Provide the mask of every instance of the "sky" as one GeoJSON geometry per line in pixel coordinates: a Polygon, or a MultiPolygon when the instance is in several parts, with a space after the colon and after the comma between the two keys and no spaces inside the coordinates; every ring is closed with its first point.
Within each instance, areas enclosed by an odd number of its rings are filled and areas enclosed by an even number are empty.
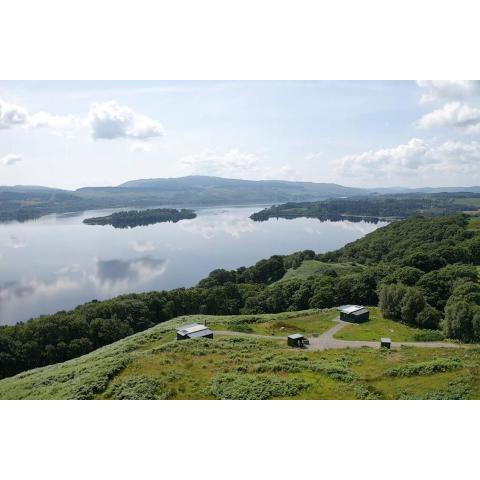
{"type": "Polygon", "coordinates": [[[480,184],[480,81],[188,81],[0,81],[0,185],[41,185],[70,189],[86,186],[116,185],[132,179],[205,175],[250,179],[275,179],[338,183],[349,186],[372,187],[468,186],[480,184]]]}

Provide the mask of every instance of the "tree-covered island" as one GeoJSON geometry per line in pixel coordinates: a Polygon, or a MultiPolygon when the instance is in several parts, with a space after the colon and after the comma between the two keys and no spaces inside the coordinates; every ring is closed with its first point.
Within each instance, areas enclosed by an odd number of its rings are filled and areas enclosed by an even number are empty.
{"type": "Polygon", "coordinates": [[[139,226],[144,226],[164,222],[177,222],[184,219],[191,219],[196,218],[196,214],[193,210],[185,209],[179,210],[175,209],[157,208],[159,209],[135,210],[117,212],[107,216],[99,217],[94,217],[83,220],[83,223],[90,225],[111,225],[115,228],[131,228],[139,226]]]}

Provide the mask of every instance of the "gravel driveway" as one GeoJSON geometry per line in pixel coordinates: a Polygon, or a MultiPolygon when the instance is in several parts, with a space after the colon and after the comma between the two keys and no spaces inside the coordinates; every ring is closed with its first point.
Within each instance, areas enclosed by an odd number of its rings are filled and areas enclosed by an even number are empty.
{"type": "MultiPolygon", "coordinates": [[[[306,346],[306,349],[316,351],[331,349],[360,348],[365,347],[380,348],[380,339],[377,341],[355,341],[334,339],[334,335],[345,326],[351,323],[345,322],[338,318],[333,321],[337,323],[327,331],[317,337],[309,337],[310,344],[306,346]]],[[[425,348],[458,348],[463,346],[455,343],[443,342],[392,342],[392,348],[398,348],[402,346],[411,346],[425,348]]],[[[287,336],[273,336],[245,333],[230,331],[215,331],[215,333],[226,335],[232,335],[266,339],[281,339],[286,340],[287,336]]]]}

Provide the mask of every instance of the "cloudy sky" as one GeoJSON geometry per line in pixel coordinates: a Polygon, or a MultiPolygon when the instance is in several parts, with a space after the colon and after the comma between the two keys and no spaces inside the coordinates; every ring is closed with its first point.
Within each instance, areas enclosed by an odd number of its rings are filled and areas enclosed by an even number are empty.
{"type": "Polygon", "coordinates": [[[114,185],[135,178],[173,177],[196,174],[252,179],[281,179],[332,182],[354,186],[448,186],[480,184],[480,81],[355,82],[241,82],[0,82],[0,185],[31,184],[52,186],[72,189],[88,185],[114,185]]]}

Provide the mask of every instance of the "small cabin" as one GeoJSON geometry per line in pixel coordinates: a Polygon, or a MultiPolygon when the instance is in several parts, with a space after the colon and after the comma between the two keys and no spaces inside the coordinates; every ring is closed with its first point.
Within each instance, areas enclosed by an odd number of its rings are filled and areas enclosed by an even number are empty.
{"type": "Polygon", "coordinates": [[[297,334],[292,334],[287,337],[287,342],[288,346],[300,348],[303,348],[306,343],[307,343],[305,338],[303,334],[295,333],[297,334]]]}
{"type": "Polygon", "coordinates": [[[363,306],[355,305],[343,305],[338,308],[340,315],[340,320],[349,322],[358,323],[364,322],[369,320],[369,310],[363,306]]]}
{"type": "Polygon", "coordinates": [[[391,348],[391,343],[392,343],[390,338],[381,338],[380,347],[380,348],[384,348],[389,349],[391,348]]]}
{"type": "Polygon", "coordinates": [[[196,324],[191,324],[180,327],[177,331],[177,340],[182,340],[198,338],[206,338],[213,339],[213,332],[206,325],[196,324]]]}

